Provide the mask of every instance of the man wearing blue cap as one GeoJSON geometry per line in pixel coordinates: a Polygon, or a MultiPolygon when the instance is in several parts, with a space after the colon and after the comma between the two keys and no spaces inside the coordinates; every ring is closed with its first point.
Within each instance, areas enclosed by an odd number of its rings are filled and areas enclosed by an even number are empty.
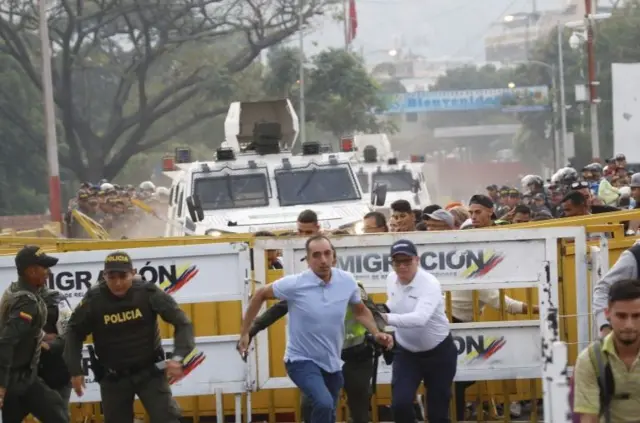
{"type": "Polygon", "coordinates": [[[420,267],[418,251],[415,245],[411,241],[402,239],[392,245],[390,253],[393,269],[387,279],[387,306],[391,312],[383,315],[389,325],[395,327],[395,346],[392,373],[392,409],[396,423],[415,423],[415,415],[413,403],[419,384],[424,381],[427,392],[427,412],[430,423],[449,423],[449,405],[451,398],[451,386],[456,372],[457,362],[457,350],[450,332],[449,322],[445,313],[444,299],[439,281],[420,267]]]}

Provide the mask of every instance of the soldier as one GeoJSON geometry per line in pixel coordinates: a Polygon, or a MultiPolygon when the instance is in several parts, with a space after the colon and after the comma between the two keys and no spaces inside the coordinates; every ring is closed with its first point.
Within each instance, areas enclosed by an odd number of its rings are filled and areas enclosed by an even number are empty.
{"type": "Polygon", "coordinates": [[[41,349],[43,345],[43,327],[47,318],[47,307],[41,296],[49,277],[49,268],[57,264],[58,259],[47,255],[37,246],[26,246],[14,257],[18,275],[18,281],[11,284],[5,291],[0,302],[0,405],[3,423],[20,423],[30,413],[41,421],[49,423],[69,423],[68,411],[61,397],[38,378],[37,373],[41,349]]]}
{"type": "MultiPolygon", "coordinates": [[[[370,421],[369,414],[370,400],[372,392],[372,378],[376,369],[374,363],[374,344],[367,341],[367,332],[365,327],[356,321],[349,307],[345,320],[345,340],[342,351],[344,386],[347,397],[347,402],[352,423],[366,423],[370,421]]],[[[249,333],[251,338],[255,337],[259,332],[269,327],[288,313],[287,301],[280,301],[271,307],[255,320],[249,333]]],[[[385,324],[376,306],[369,298],[362,284],[358,283],[363,303],[370,309],[380,330],[384,330],[385,324]]],[[[310,416],[311,406],[307,397],[303,395],[301,399],[301,404],[303,419],[306,423],[310,423],[310,416]]],[[[337,260],[334,255],[334,267],[337,260]]]]}
{"type": "Polygon", "coordinates": [[[181,416],[180,408],[172,397],[169,384],[161,368],[166,368],[167,377],[179,379],[183,373],[183,360],[193,352],[195,343],[192,324],[173,298],[155,285],[133,277],[136,273],[131,258],[124,252],[113,252],[106,257],[104,269],[104,281],[92,286],[74,311],[68,324],[64,356],[69,370],[74,391],[81,397],[85,387],[81,359],[83,340],[92,333],[97,358],[91,365],[96,380],[100,385],[101,397],[105,423],[131,422],[134,418],[133,406],[135,394],[140,398],[152,423],[178,423],[181,416]],[[157,320],[157,315],[175,327],[175,349],[172,358],[165,361],[157,320]]]}

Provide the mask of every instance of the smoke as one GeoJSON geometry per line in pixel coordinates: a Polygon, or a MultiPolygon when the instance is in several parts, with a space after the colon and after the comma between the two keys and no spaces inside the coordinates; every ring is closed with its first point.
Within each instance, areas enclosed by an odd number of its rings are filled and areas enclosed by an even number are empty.
{"type": "MultiPolygon", "coordinates": [[[[109,232],[110,238],[115,240],[125,238],[130,239],[153,238],[164,237],[166,226],[166,222],[160,218],[139,210],[137,212],[125,217],[116,224],[112,228],[109,232]]],[[[157,216],[165,217],[167,214],[167,206],[158,206],[153,208],[155,209],[157,216]]]]}

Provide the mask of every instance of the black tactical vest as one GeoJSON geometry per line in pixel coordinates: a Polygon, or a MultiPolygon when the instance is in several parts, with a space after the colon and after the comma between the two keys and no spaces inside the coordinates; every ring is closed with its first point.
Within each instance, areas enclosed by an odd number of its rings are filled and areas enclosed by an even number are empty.
{"type": "Polygon", "coordinates": [[[38,308],[38,314],[31,316],[30,332],[22,338],[14,347],[12,369],[36,369],[39,361],[43,336],[42,330],[47,318],[47,307],[44,301],[39,295],[21,287],[19,282],[13,282],[5,291],[0,301],[0,331],[8,321],[11,308],[21,299],[25,296],[36,303],[38,308]]]}
{"type": "Polygon", "coordinates": [[[96,289],[100,292],[91,301],[95,322],[93,330],[93,336],[96,353],[102,365],[109,369],[117,371],[124,371],[141,368],[147,365],[151,365],[158,360],[158,353],[161,349],[161,340],[157,320],[157,314],[152,311],[149,300],[150,290],[145,287],[146,282],[134,282],[130,290],[124,298],[117,298],[110,293],[105,283],[100,284],[96,289]]]}

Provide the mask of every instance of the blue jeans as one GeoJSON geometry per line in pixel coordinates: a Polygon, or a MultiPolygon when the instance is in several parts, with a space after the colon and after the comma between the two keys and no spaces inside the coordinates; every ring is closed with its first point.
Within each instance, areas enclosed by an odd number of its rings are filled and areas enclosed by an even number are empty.
{"type": "Polygon", "coordinates": [[[341,371],[333,373],[326,372],[313,362],[308,360],[303,361],[289,361],[285,363],[286,369],[289,377],[294,383],[310,401],[312,406],[310,419],[310,423],[334,423],[336,419],[336,407],[340,391],[343,385],[343,377],[341,371]]]}

